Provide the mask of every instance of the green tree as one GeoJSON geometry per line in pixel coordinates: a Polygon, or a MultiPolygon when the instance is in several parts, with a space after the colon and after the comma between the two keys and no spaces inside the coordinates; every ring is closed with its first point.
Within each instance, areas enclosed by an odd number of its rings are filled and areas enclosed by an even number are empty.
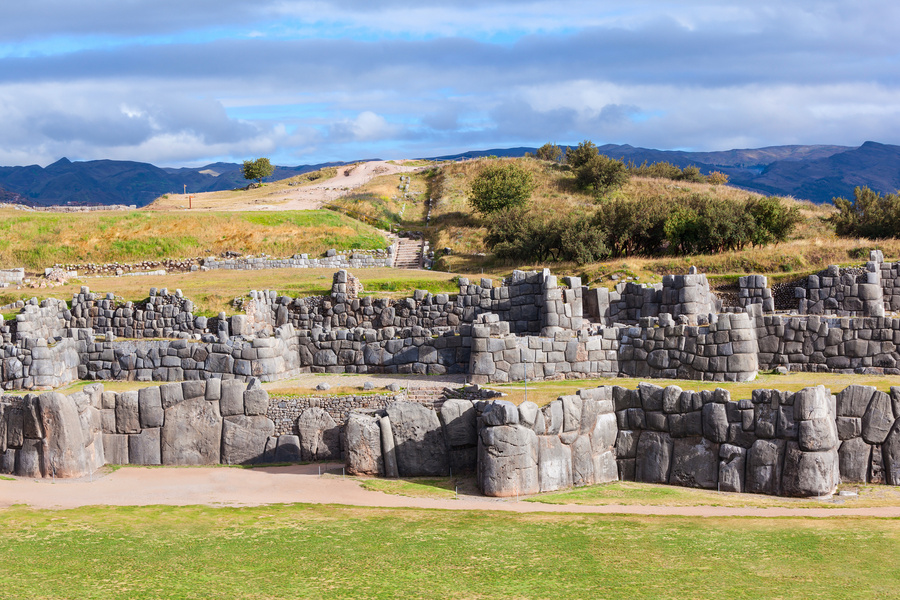
{"type": "Polygon", "coordinates": [[[594,154],[585,161],[581,166],[576,169],[576,182],[580,188],[593,191],[594,195],[601,196],[621,187],[627,182],[629,177],[627,168],[622,161],[612,159],[604,155],[594,154]]]}
{"type": "Polygon", "coordinates": [[[506,162],[501,164],[487,166],[472,180],[468,193],[469,202],[475,210],[483,214],[487,214],[504,209],[524,205],[529,199],[535,187],[535,183],[532,173],[514,162],[506,162]]]}
{"type": "Polygon", "coordinates": [[[275,168],[268,158],[259,158],[255,160],[247,160],[243,161],[242,172],[244,178],[248,180],[256,180],[259,185],[263,179],[270,176],[274,173],[275,168]]]}
{"type": "Polygon", "coordinates": [[[867,187],[857,187],[854,192],[854,197],[853,201],[843,198],[834,198],[833,202],[838,212],[829,219],[836,227],[837,235],[850,237],[857,236],[874,239],[895,238],[900,230],[900,193],[883,195],[867,187]]]}
{"type": "Polygon", "coordinates": [[[584,140],[575,148],[567,148],[565,157],[568,165],[577,170],[580,167],[588,162],[593,157],[598,155],[598,149],[596,145],[589,140],[584,140]]]}
{"type": "Polygon", "coordinates": [[[548,142],[536,150],[536,158],[543,160],[555,162],[561,162],[563,158],[563,151],[558,145],[548,142]]]}
{"type": "Polygon", "coordinates": [[[691,165],[683,168],[679,179],[685,181],[701,183],[705,182],[706,178],[702,174],[696,166],[691,165]]]}

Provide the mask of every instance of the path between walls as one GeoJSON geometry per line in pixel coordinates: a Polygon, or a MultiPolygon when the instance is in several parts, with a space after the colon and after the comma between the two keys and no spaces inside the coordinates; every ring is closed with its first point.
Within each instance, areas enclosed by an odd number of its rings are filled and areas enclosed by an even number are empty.
{"type": "MultiPolygon", "coordinates": [[[[594,506],[541,504],[514,500],[464,496],[457,500],[442,500],[405,497],[364,490],[354,479],[333,475],[319,476],[319,464],[247,469],[212,467],[172,468],[123,468],[108,474],[72,480],[36,480],[18,477],[15,481],[0,481],[0,509],[22,504],[38,509],[69,509],[87,506],[200,505],[225,506],[256,506],[287,503],[337,504],[365,507],[409,508],[453,510],[490,510],[525,513],[619,514],[704,517],[871,517],[900,518],[900,507],[850,508],[739,508],[709,506],[670,507],[666,506],[617,505],[594,506]]],[[[336,462],[327,468],[340,468],[336,462]]]]}

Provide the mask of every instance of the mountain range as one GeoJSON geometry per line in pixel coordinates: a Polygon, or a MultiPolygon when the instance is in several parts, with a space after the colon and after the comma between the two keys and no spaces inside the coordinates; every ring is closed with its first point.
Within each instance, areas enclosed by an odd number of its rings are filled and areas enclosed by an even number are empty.
{"type": "MultiPolygon", "coordinates": [[[[694,165],[704,173],[718,171],[728,174],[730,184],[746,189],[772,195],[790,196],[819,203],[829,202],[835,197],[852,198],[855,186],[865,186],[882,193],[893,193],[900,189],[900,146],[868,142],[858,147],[827,145],[796,145],[709,152],[658,150],[611,144],[598,147],[602,154],[636,164],[665,161],[681,167],[694,165]]],[[[162,168],[146,163],[106,160],[74,162],[64,158],[48,166],[0,167],[0,202],[15,202],[39,206],[60,205],[103,205],[118,204],[144,206],[165,193],[218,191],[246,186],[240,164],[219,162],[195,168],[162,168]]],[[[431,158],[454,160],[490,155],[515,157],[535,152],[536,148],[518,147],[468,152],[431,158]]],[[[348,162],[333,162],[290,167],[278,166],[270,179],[277,180],[348,162]]]]}

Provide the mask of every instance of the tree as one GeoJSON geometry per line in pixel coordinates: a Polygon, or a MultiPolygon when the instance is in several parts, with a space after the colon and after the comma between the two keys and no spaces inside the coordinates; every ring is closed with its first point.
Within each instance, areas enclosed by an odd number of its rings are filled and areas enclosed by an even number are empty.
{"type": "Polygon", "coordinates": [[[563,151],[558,145],[548,142],[536,150],[536,158],[543,160],[555,162],[561,162],[563,157],[563,151]]]}
{"type": "Polygon", "coordinates": [[[576,182],[580,188],[593,191],[595,195],[599,196],[619,188],[627,182],[629,177],[625,164],[621,161],[610,158],[604,155],[595,154],[587,159],[583,164],[576,169],[576,182]]]}
{"type": "Polygon", "coordinates": [[[473,180],[468,191],[469,201],[475,210],[483,214],[488,214],[503,209],[524,205],[529,199],[535,187],[532,173],[514,162],[509,162],[496,165],[486,166],[473,180]]]}
{"type": "Polygon", "coordinates": [[[584,140],[575,149],[569,148],[566,149],[566,161],[573,169],[577,169],[588,162],[591,158],[598,155],[598,148],[591,140],[584,140]]]}
{"type": "Polygon", "coordinates": [[[256,180],[259,185],[263,178],[270,176],[274,173],[275,168],[271,163],[268,158],[259,158],[255,160],[247,160],[243,161],[242,172],[244,178],[250,180],[256,180]]]}

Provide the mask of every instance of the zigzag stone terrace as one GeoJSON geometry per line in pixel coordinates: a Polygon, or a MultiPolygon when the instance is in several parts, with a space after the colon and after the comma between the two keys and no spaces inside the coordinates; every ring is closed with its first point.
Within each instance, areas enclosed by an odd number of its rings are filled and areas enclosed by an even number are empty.
{"type": "Polygon", "coordinates": [[[4,470],[21,474],[52,476],[81,473],[107,462],[182,464],[260,461],[305,446],[308,459],[345,457],[352,472],[412,476],[476,470],[482,490],[489,495],[524,494],[619,478],[800,496],[829,494],[840,480],[897,481],[899,400],[869,390],[845,402],[818,387],[796,394],[758,390],[751,398],[732,403],[723,390],[717,394],[597,388],[543,407],[457,398],[436,409],[396,398],[366,412],[332,413],[317,407],[305,408],[288,434],[257,384],[303,373],[466,373],[472,383],[620,375],[720,381],[751,381],[761,369],[898,374],[900,320],[886,315],[900,307],[900,264],[885,264],[877,251],[863,269],[830,268],[794,286],[792,311],[776,311],[775,297],[763,276],[742,277],[737,306],[723,306],[700,273],[666,277],[657,285],[620,284],[612,291],[583,287],[577,277],[563,278],[563,286],[548,272],[516,272],[498,288],[488,279],[477,285],[461,278],[457,296],[420,292],[398,301],[361,296],[359,280],[338,270],[328,297],[292,298],[252,291],[238,316],[194,317],[192,303],[178,292],[152,290],[146,302],[121,304],[83,288],[68,305],[58,300],[33,301],[2,327],[2,384],[5,389],[47,389],[80,379],[160,381],[159,399],[140,400],[142,392],[111,394],[98,387],[71,397],[52,394],[4,397],[4,470]],[[78,464],[65,468],[52,449],[68,443],[93,451],[58,450],[78,464]],[[187,439],[207,427],[207,452],[187,439]]]}

